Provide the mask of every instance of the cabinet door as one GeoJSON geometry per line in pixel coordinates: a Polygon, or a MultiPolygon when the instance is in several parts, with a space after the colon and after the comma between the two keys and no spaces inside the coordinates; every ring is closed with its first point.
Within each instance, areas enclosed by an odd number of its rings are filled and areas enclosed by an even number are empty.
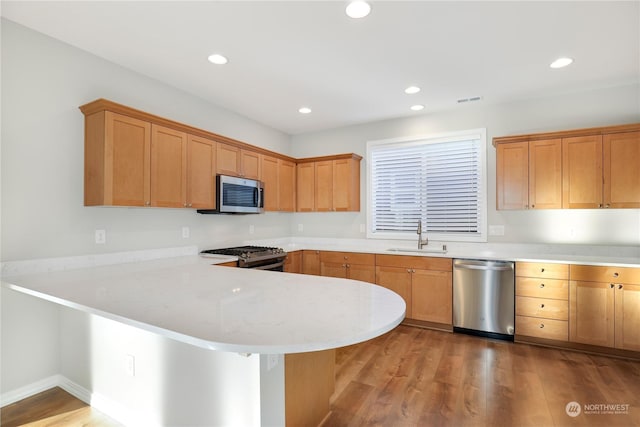
{"type": "Polygon", "coordinates": [[[302,257],[302,251],[294,251],[292,252],[288,252],[286,260],[284,266],[284,271],[292,273],[301,273],[302,257]]]}
{"type": "Polygon", "coordinates": [[[315,163],[311,162],[306,163],[301,163],[297,165],[297,196],[296,200],[297,204],[296,210],[300,212],[309,212],[314,211],[315,177],[315,163]]]}
{"type": "Polygon", "coordinates": [[[529,206],[533,209],[557,209],[562,208],[562,143],[561,139],[529,141],[529,206]]]}
{"type": "Polygon", "coordinates": [[[411,276],[410,269],[399,267],[376,266],[376,284],[385,287],[397,293],[403,298],[406,304],[406,318],[412,318],[411,289],[411,276]]]}
{"type": "Polygon", "coordinates": [[[345,278],[347,277],[346,264],[342,263],[330,262],[326,262],[322,261],[320,267],[320,275],[330,277],[345,278]]]}
{"type": "Polygon", "coordinates": [[[315,211],[334,211],[333,196],[334,195],[333,174],[333,161],[323,161],[315,162],[315,186],[314,190],[315,194],[315,211]]]}
{"type": "Polygon", "coordinates": [[[411,313],[413,319],[445,324],[452,325],[452,274],[449,272],[413,269],[411,289],[412,298],[411,313]]]}
{"type": "Polygon", "coordinates": [[[603,141],[604,200],[605,207],[616,208],[640,208],[640,132],[628,132],[605,135],[603,141]]]}
{"type": "Polygon", "coordinates": [[[240,171],[240,175],[245,178],[257,180],[261,179],[260,178],[260,155],[256,152],[245,150],[240,150],[240,160],[241,164],[240,171]]]}
{"type": "Polygon", "coordinates": [[[201,209],[211,209],[215,208],[215,164],[216,142],[208,139],[197,137],[192,135],[188,135],[187,146],[187,207],[201,209]]]}
{"type": "Polygon", "coordinates": [[[570,333],[569,337],[571,342],[610,347],[614,347],[614,323],[615,319],[614,306],[614,284],[598,282],[570,281],[570,333]]]}
{"type": "Polygon", "coordinates": [[[375,266],[373,265],[355,264],[347,263],[347,277],[351,279],[363,281],[376,284],[376,273],[375,266]]]}
{"type": "Polygon", "coordinates": [[[187,155],[187,133],[177,131],[154,124],[152,128],[151,149],[151,205],[161,207],[186,207],[187,155]]]}
{"type": "Polygon", "coordinates": [[[240,149],[236,147],[222,143],[217,143],[217,165],[216,169],[218,174],[236,176],[240,176],[240,149]]]}
{"type": "Polygon", "coordinates": [[[360,211],[360,190],[359,186],[360,178],[360,162],[352,159],[339,159],[333,161],[333,210],[338,211],[360,211]]]}
{"type": "Polygon", "coordinates": [[[295,199],[296,177],[296,166],[294,162],[278,159],[278,208],[280,211],[293,212],[295,209],[295,199]]]}
{"type": "MultiPolygon", "coordinates": [[[[88,205],[98,204],[128,206],[150,206],[150,175],[151,127],[150,123],[114,113],[105,112],[105,146],[104,153],[111,154],[105,156],[104,167],[104,201],[92,194],[85,194],[85,199],[88,205]]],[[[89,174],[84,181],[96,180],[98,174],[89,174]]]]}
{"type": "Polygon", "coordinates": [[[312,250],[304,250],[302,256],[302,273],[305,274],[320,275],[320,252],[312,250]]]}
{"type": "Polygon", "coordinates": [[[615,347],[627,350],[640,351],[640,285],[620,284],[615,284],[615,347]]]}
{"type": "Polygon", "coordinates": [[[566,138],[562,139],[563,150],[563,166],[562,170],[563,176],[563,208],[574,208],[581,209],[602,207],[603,200],[602,169],[602,137],[598,135],[581,137],[566,138]]]}
{"type": "Polygon", "coordinates": [[[264,209],[267,211],[278,211],[278,159],[270,156],[262,156],[261,163],[261,181],[263,182],[264,190],[264,209]]]}
{"type": "Polygon", "coordinates": [[[496,154],[496,201],[498,210],[510,210],[527,209],[529,204],[528,196],[529,192],[529,183],[528,185],[529,174],[528,170],[529,164],[529,155],[528,142],[498,144],[496,154]]]}

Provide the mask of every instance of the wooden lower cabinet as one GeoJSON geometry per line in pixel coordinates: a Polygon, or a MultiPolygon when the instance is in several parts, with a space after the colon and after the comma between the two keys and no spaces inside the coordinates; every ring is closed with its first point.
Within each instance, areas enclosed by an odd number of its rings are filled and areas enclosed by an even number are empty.
{"type": "Polygon", "coordinates": [[[288,251],[284,266],[284,271],[292,273],[301,273],[302,269],[302,251],[294,251],[289,253],[288,251]]]}
{"type": "Polygon", "coordinates": [[[314,250],[302,250],[302,263],[301,272],[304,274],[319,275],[321,274],[320,267],[320,251],[314,250]]]}
{"type": "Polygon", "coordinates": [[[286,427],[318,426],[330,412],[330,399],[335,389],[335,362],[336,354],[334,349],[321,351],[290,354],[285,354],[285,423],[286,427]]]}
{"type": "Polygon", "coordinates": [[[622,350],[640,351],[640,269],[573,265],[570,270],[571,279],[570,284],[570,342],[606,347],[612,347],[622,350]]]}
{"type": "Polygon", "coordinates": [[[406,313],[406,318],[436,324],[446,328],[452,327],[452,260],[448,258],[439,258],[412,256],[390,255],[376,255],[376,284],[392,290],[397,293],[404,299],[407,306],[406,313]]]}
{"type": "Polygon", "coordinates": [[[343,252],[323,251],[320,254],[320,275],[332,277],[346,278],[368,282],[375,283],[375,254],[343,252]]]}

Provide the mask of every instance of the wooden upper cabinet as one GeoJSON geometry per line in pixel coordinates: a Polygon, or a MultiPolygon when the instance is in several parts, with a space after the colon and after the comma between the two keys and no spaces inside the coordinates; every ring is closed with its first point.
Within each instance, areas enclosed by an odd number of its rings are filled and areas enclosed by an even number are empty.
{"type": "Polygon", "coordinates": [[[294,162],[281,159],[278,159],[278,207],[279,211],[292,212],[295,210],[296,172],[296,165],[294,162]]]}
{"type": "Polygon", "coordinates": [[[187,207],[199,209],[214,209],[216,205],[215,191],[216,191],[215,181],[216,169],[216,142],[209,139],[188,135],[187,144],[187,207]]]}
{"type": "Polygon", "coordinates": [[[310,212],[315,210],[315,163],[311,162],[306,163],[299,163],[296,168],[297,181],[296,196],[296,210],[300,212],[310,212]]]}
{"type": "Polygon", "coordinates": [[[557,209],[562,208],[562,139],[552,139],[550,140],[541,140],[529,142],[529,207],[532,209],[557,209]]]}
{"type": "Polygon", "coordinates": [[[525,141],[517,143],[501,144],[497,146],[496,157],[496,201],[498,210],[518,210],[527,209],[529,204],[529,143],[525,141]]]}
{"type": "Polygon", "coordinates": [[[101,111],[85,116],[85,179],[84,198],[86,206],[104,205],[127,206],[146,206],[150,204],[150,173],[151,123],[108,111],[101,111]]]}
{"type": "Polygon", "coordinates": [[[604,206],[612,208],[640,208],[640,131],[633,132],[617,133],[604,135],[603,144],[604,206]]]}
{"type": "Polygon", "coordinates": [[[259,180],[260,178],[260,157],[259,153],[253,151],[241,149],[240,152],[240,176],[250,179],[259,180]]]}
{"type": "Polygon", "coordinates": [[[333,160],[333,210],[338,211],[360,211],[360,158],[350,158],[333,160]]]}
{"type": "Polygon", "coordinates": [[[330,160],[324,161],[315,162],[315,176],[314,199],[315,211],[333,211],[334,209],[333,202],[334,204],[334,162],[330,160]]]}
{"type": "Polygon", "coordinates": [[[151,149],[151,206],[164,207],[186,207],[187,155],[187,134],[179,131],[153,124],[152,128],[151,149]]]}
{"type": "Polygon", "coordinates": [[[563,138],[562,142],[563,146],[563,207],[581,209],[602,207],[603,199],[602,170],[602,135],[597,135],[579,137],[563,138]]]}
{"type": "Polygon", "coordinates": [[[219,143],[217,145],[217,153],[216,168],[217,174],[236,176],[240,175],[240,148],[227,144],[219,143]]]}
{"type": "Polygon", "coordinates": [[[264,207],[265,211],[279,211],[278,200],[278,159],[270,156],[262,156],[261,163],[261,181],[263,182],[264,190],[264,207]]]}

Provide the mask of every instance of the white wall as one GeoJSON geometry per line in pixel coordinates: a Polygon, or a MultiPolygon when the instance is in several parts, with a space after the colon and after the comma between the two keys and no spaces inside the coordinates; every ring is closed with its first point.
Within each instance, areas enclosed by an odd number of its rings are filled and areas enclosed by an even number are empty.
{"type": "MultiPolygon", "coordinates": [[[[351,152],[366,156],[366,141],[456,131],[483,127],[487,128],[488,212],[489,225],[505,225],[505,236],[489,236],[489,242],[556,243],[610,245],[640,245],[640,209],[596,210],[495,211],[495,149],[491,144],[492,137],[529,133],[640,122],[640,84],[598,89],[581,93],[568,93],[549,98],[542,98],[501,105],[476,104],[457,106],[449,111],[359,125],[293,137],[292,156],[305,157],[351,152]]],[[[361,212],[336,214],[296,213],[293,219],[293,233],[297,236],[329,237],[334,236],[357,238],[366,236],[360,230],[360,224],[365,224],[367,163],[363,158],[361,186],[361,212]],[[302,224],[304,232],[298,232],[298,224],[302,224]]]]}
{"type": "Polygon", "coordinates": [[[103,98],[285,154],[290,153],[290,136],[208,103],[197,97],[160,83],[14,23],[2,19],[2,192],[1,261],[193,245],[201,247],[239,243],[243,240],[288,235],[291,215],[274,213],[260,216],[217,216],[196,214],[193,210],[146,208],[83,207],[83,147],[84,117],[77,107],[98,98],[103,98]],[[99,246],[94,243],[94,229],[106,229],[108,243],[99,246]],[[183,226],[190,226],[191,238],[183,240],[181,232],[183,226]],[[255,225],[255,233],[249,236],[249,225],[255,225]]]}

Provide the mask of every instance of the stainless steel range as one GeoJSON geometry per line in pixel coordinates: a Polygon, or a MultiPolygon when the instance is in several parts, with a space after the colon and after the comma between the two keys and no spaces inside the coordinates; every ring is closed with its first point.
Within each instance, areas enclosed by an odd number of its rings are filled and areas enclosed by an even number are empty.
{"type": "Polygon", "coordinates": [[[276,271],[284,271],[284,264],[287,254],[282,248],[254,246],[242,246],[238,247],[204,250],[200,254],[213,254],[234,256],[238,256],[238,267],[243,268],[249,268],[276,271]]]}

